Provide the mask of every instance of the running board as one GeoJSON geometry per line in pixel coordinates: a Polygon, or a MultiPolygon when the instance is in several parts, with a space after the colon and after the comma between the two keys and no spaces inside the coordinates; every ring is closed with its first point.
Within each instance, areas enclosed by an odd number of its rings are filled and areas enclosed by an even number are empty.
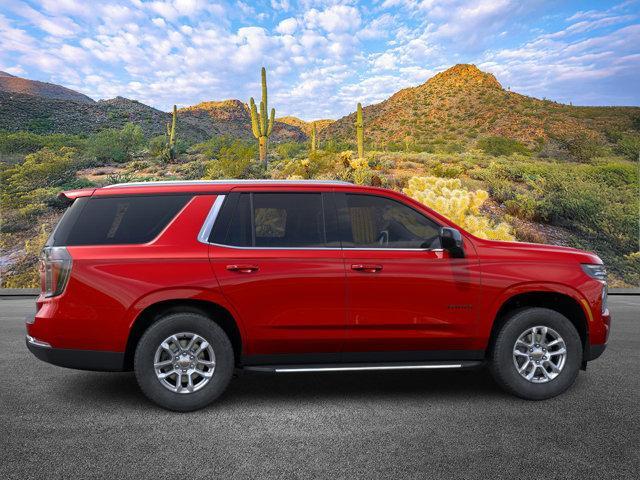
{"type": "Polygon", "coordinates": [[[299,373],[322,372],[370,371],[399,370],[420,370],[453,369],[471,368],[480,366],[484,362],[478,361],[462,361],[460,362],[404,362],[382,363],[356,363],[332,364],[274,365],[244,366],[243,370],[277,373],[299,373]]]}

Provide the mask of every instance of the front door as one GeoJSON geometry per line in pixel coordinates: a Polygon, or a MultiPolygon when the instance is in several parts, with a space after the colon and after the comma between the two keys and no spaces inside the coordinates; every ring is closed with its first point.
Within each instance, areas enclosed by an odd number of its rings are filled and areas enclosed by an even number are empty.
{"type": "Polygon", "coordinates": [[[478,352],[469,352],[477,347],[476,324],[479,289],[478,275],[472,247],[467,246],[467,258],[453,258],[439,247],[439,225],[424,214],[398,200],[383,196],[343,193],[336,195],[341,236],[347,274],[348,330],[343,359],[357,361],[466,359],[474,357],[478,352]]]}
{"type": "Polygon", "coordinates": [[[342,346],[346,331],[346,284],[344,263],[337,239],[337,224],[334,207],[326,208],[330,195],[318,192],[238,192],[229,195],[224,206],[214,227],[214,243],[210,250],[210,260],[225,296],[237,312],[246,335],[243,354],[244,364],[314,362],[316,354],[337,354],[342,346]]]}

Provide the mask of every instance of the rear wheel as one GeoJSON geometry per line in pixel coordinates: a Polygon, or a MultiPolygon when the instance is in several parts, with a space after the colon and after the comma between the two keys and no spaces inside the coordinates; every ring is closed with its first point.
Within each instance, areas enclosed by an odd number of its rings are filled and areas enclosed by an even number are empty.
{"type": "Polygon", "coordinates": [[[540,400],[553,397],[563,392],[573,384],[578,374],[582,359],[582,342],[574,325],[564,316],[556,311],[544,308],[528,308],[514,313],[504,324],[500,330],[494,343],[490,367],[493,376],[499,385],[509,392],[522,398],[533,400],[540,400]]]}
{"type": "Polygon", "coordinates": [[[234,362],[234,355],[231,343],[222,329],[207,317],[198,314],[185,312],[171,314],[154,323],[143,335],[137,346],[134,361],[134,370],[139,386],[147,397],[158,405],[171,410],[182,411],[191,411],[204,407],[220,396],[226,388],[233,374],[234,362]]]}

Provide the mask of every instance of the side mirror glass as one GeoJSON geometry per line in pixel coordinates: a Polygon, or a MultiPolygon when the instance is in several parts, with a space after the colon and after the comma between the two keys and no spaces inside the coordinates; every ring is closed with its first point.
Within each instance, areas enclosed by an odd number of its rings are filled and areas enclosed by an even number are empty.
{"type": "Polygon", "coordinates": [[[453,258],[464,258],[463,240],[462,236],[458,230],[453,228],[447,227],[442,227],[440,230],[440,237],[441,245],[443,249],[448,251],[453,258]]]}

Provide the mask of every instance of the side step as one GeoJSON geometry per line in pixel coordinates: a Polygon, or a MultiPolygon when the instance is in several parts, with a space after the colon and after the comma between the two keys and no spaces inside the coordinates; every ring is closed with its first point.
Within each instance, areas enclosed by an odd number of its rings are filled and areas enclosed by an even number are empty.
{"type": "Polygon", "coordinates": [[[244,366],[244,370],[261,372],[280,373],[295,373],[328,372],[363,371],[405,370],[457,369],[480,367],[484,363],[481,361],[463,361],[457,362],[445,361],[443,362],[401,362],[379,363],[354,363],[320,364],[282,365],[274,365],[244,366]]]}

